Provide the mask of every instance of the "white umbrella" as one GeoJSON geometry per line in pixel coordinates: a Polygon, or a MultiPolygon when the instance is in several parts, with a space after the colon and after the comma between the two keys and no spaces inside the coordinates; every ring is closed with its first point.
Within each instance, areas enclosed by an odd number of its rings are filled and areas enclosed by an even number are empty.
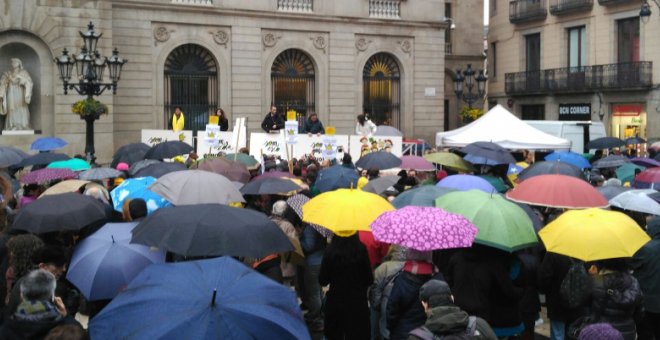
{"type": "Polygon", "coordinates": [[[244,198],[240,192],[232,182],[224,176],[214,173],[201,170],[183,170],[169,173],[161,177],[149,187],[150,190],[171,202],[173,205],[182,205],[205,204],[209,203],[226,204],[234,202],[244,202],[244,198]]]}
{"type": "Polygon", "coordinates": [[[656,215],[660,215],[660,204],[648,196],[651,194],[656,193],[656,190],[650,189],[637,189],[627,191],[620,194],[611,199],[609,203],[613,206],[627,210],[656,215]]]}

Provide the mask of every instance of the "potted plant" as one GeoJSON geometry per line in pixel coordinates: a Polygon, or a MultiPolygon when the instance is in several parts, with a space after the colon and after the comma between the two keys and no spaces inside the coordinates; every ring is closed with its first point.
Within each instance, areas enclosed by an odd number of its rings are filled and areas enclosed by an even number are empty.
{"type": "Polygon", "coordinates": [[[104,104],[99,101],[92,98],[88,98],[75,102],[72,106],[72,112],[80,116],[81,119],[88,119],[90,118],[95,119],[99,119],[100,115],[108,113],[108,107],[104,104]]]}
{"type": "Polygon", "coordinates": [[[461,120],[464,124],[468,124],[474,121],[484,115],[485,112],[482,109],[476,108],[463,107],[463,108],[459,114],[461,120]]]}

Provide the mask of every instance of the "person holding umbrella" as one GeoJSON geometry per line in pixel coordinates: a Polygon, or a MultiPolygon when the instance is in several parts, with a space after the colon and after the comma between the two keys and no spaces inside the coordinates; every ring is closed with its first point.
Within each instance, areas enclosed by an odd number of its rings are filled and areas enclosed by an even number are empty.
{"type": "Polygon", "coordinates": [[[633,257],[631,264],[633,270],[633,274],[638,280],[644,296],[644,302],[645,314],[643,322],[639,324],[638,333],[640,339],[660,339],[660,261],[657,260],[660,258],[660,217],[656,217],[647,224],[647,233],[652,239],[641,248],[633,257]]]}

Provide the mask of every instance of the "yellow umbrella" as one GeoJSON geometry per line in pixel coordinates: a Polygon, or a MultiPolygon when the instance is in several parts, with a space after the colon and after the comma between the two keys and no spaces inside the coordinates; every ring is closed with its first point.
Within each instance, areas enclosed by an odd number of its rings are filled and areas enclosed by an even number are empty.
{"type": "Polygon", "coordinates": [[[448,152],[437,152],[424,155],[423,158],[432,163],[441,164],[442,166],[450,168],[458,171],[465,172],[471,172],[475,170],[470,163],[466,161],[461,157],[455,154],[448,152]]]}
{"type": "MultiPolygon", "coordinates": [[[[515,188],[518,184],[516,181],[518,177],[518,173],[513,173],[515,174],[510,174],[509,173],[508,178],[515,188]]],[[[523,161],[521,162],[517,162],[516,165],[521,167],[524,169],[528,168],[529,166],[529,164],[523,161]]]]}
{"type": "Polygon", "coordinates": [[[43,192],[40,196],[41,197],[45,196],[65,193],[74,192],[78,190],[83,186],[91,182],[90,181],[84,180],[70,179],[72,180],[66,180],[58,183],[52,186],[43,192]]]}
{"type": "Polygon", "coordinates": [[[581,210],[572,210],[565,213],[542,229],[539,234],[548,251],[572,257],[588,262],[606,259],[631,257],[645,244],[650,241],[650,237],[638,226],[636,222],[623,213],[595,208],[581,210]]]}
{"type": "Polygon", "coordinates": [[[320,225],[332,231],[336,234],[342,236],[350,235],[358,230],[370,231],[369,225],[379,216],[384,212],[396,210],[386,199],[378,195],[360,190],[354,189],[339,189],[334,191],[324,193],[314,198],[302,206],[304,221],[306,222],[320,225]]]}

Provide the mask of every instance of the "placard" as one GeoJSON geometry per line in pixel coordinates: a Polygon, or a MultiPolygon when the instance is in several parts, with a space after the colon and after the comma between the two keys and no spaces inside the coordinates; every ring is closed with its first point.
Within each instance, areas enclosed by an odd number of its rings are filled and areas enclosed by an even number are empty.
{"type": "Polygon", "coordinates": [[[400,157],[402,156],[402,136],[369,136],[369,137],[354,135],[350,135],[350,153],[354,163],[361,157],[361,156],[370,152],[379,151],[385,151],[392,152],[395,156],[400,157]]]}
{"type": "Polygon", "coordinates": [[[221,131],[217,133],[217,141],[215,145],[214,145],[212,140],[204,138],[205,131],[199,130],[197,136],[197,151],[198,156],[205,158],[206,157],[218,156],[222,153],[226,154],[229,153],[234,153],[236,149],[234,146],[234,136],[233,132],[221,131]]]}
{"type": "Polygon", "coordinates": [[[181,141],[193,146],[193,132],[190,130],[177,131],[177,132],[170,130],[163,130],[141,129],[141,142],[151,146],[167,141],[181,141]]]}
{"type": "MultiPolygon", "coordinates": [[[[263,155],[274,155],[278,156],[282,159],[287,159],[286,150],[286,146],[282,130],[280,134],[260,133],[252,133],[250,136],[250,154],[258,159],[263,155]]],[[[322,161],[325,157],[323,155],[323,139],[326,135],[313,135],[299,134],[295,145],[293,149],[293,157],[299,159],[304,156],[312,155],[317,159],[322,161]]],[[[336,145],[335,150],[348,150],[349,139],[349,135],[335,135],[336,145]]]]}

